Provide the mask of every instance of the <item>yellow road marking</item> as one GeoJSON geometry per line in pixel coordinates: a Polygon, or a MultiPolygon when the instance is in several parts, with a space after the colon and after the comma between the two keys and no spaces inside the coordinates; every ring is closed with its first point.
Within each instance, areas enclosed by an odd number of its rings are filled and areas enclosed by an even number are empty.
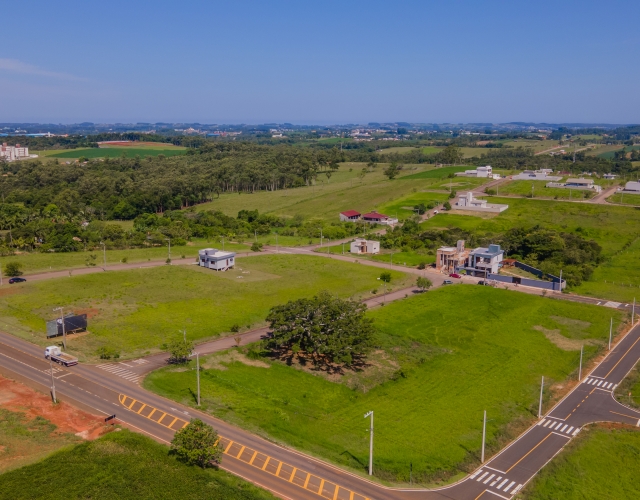
{"type": "Polygon", "coordinates": [[[249,465],[252,465],[258,453],[259,452],[255,451],[254,452],[251,459],[249,463],[249,465]]]}
{"type": "Polygon", "coordinates": [[[184,428],[190,423],[185,421],[184,425],[181,427],[184,428]]]}
{"type": "Polygon", "coordinates": [[[262,470],[264,471],[266,468],[271,458],[272,457],[267,456],[267,459],[263,465],[262,470]]]}
{"type": "Polygon", "coordinates": [[[292,482],[294,478],[297,471],[297,469],[298,468],[294,467],[291,475],[289,480],[287,481],[292,482]]]}
{"type": "Polygon", "coordinates": [[[132,408],[137,401],[138,400],[133,399],[132,403],[126,408],[130,409],[132,408]]]}
{"type": "Polygon", "coordinates": [[[282,467],[283,463],[284,462],[280,461],[276,471],[275,475],[279,477],[279,474],[282,467]]]}
{"type": "Polygon", "coordinates": [[[147,417],[147,418],[151,419],[152,415],[157,411],[156,408],[153,408],[151,412],[147,417]]]}
{"type": "Polygon", "coordinates": [[[178,417],[174,417],[174,420],[166,427],[171,428],[174,423],[178,420],[178,417]]]}
{"type": "Polygon", "coordinates": [[[350,500],[353,500],[354,496],[354,492],[352,490],[350,493],[350,500]]]}
{"type": "Polygon", "coordinates": [[[245,450],[245,446],[242,446],[239,453],[235,457],[239,459],[244,451],[245,450]]]}
{"type": "Polygon", "coordinates": [[[640,339],[640,338],[638,338],[613,367],[603,378],[606,379],[617,366],[624,358],[630,351],[640,339]]]}
{"type": "Polygon", "coordinates": [[[611,413],[623,416],[634,419],[635,420],[640,420],[640,416],[632,416],[615,412],[614,411],[610,411],[610,413],[611,413]]]}
{"type": "Polygon", "coordinates": [[[504,472],[508,473],[531,453],[539,446],[549,437],[553,434],[550,433],[526,454],[512,466],[504,472]]]}
{"type": "Polygon", "coordinates": [[[324,487],[325,480],[323,479],[321,479],[320,488],[318,493],[320,496],[324,496],[322,494],[324,487]]]}
{"type": "Polygon", "coordinates": [[[137,412],[137,414],[140,414],[147,405],[146,404],[142,404],[142,406],[137,412]]]}
{"type": "Polygon", "coordinates": [[[233,444],[235,442],[231,441],[230,441],[228,445],[227,446],[227,447],[224,451],[224,452],[226,455],[233,444]]]}
{"type": "Polygon", "coordinates": [[[334,493],[333,500],[337,500],[337,498],[339,491],[340,487],[337,485],[335,485],[336,488],[334,493]]]}
{"type": "Polygon", "coordinates": [[[485,490],[481,493],[479,493],[481,494],[477,496],[474,500],[478,500],[487,490],[485,490]]]}
{"type": "Polygon", "coordinates": [[[161,424],[162,421],[167,414],[165,413],[163,413],[163,414],[157,422],[157,423],[161,424]]]}
{"type": "MultiPolygon", "coordinates": [[[[304,483],[303,488],[306,489],[307,489],[308,484],[311,477],[311,474],[309,473],[307,473],[307,476],[304,483]]],[[[352,494],[353,496],[353,491],[352,494]]]]}

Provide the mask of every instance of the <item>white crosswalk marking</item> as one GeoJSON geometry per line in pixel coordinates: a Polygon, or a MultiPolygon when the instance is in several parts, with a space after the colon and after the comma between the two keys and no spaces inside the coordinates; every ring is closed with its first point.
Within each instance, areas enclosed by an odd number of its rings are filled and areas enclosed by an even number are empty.
{"type": "Polygon", "coordinates": [[[513,481],[506,487],[505,487],[503,491],[506,492],[508,492],[509,489],[512,488],[515,483],[515,481],[513,481]]]}
{"type": "Polygon", "coordinates": [[[580,428],[577,428],[573,433],[572,435],[574,436],[577,435],[580,430],[580,428]]]}
{"type": "Polygon", "coordinates": [[[499,490],[509,481],[508,479],[504,479],[497,487],[498,491],[499,490]]]}
{"type": "Polygon", "coordinates": [[[502,479],[502,478],[500,475],[499,477],[490,483],[491,488],[492,487],[502,479]]]}
{"type": "Polygon", "coordinates": [[[487,484],[494,476],[495,478],[495,474],[491,474],[488,478],[483,481],[483,484],[487,484]]]}
{"type": "Polygon", "coordinates": [[[560,431],[560,432],[564,432],[564,431],[568,426],[569,425],[565,424],[560,431]]]}
{"type": "Polygon", "coordinates": [[[613,383],[608,383],[607,388],[607,389],[611,389],[611,388],[613,385],[613,383]]]}
{"type": "Polygon", "coordinates": [[[524,485],[520,484],[517,487],[512,490],[512,494],[514,494],[518,492],[522,487],[524,485]]]}
{"type": "Polygon", "coordinates": [[[597,387],[601,387],[600,386],[603,382],[604,381],[599,381],[597,385],[597,387]]]}
{"type": "Polygon", "coordinates": [[[473,473],[470,477],[471,479],[475,479],[475,477],[483,470],[481,469],[473,473]]]}
{"type": "Polygon", "coordinates": [[[485,476],[489,474],[488,472],[484,472],[484,474],[483,474],[479,477],[478,477],[477,481],[481,481],[485,476]]]}
{"type": "Polygon", "coordinates": [[[568,433],[566,434],[570,434],[571,432],[574,428],[572,425],[566,432],[568,433]]]}
{"type": "Polygon", "coordinates": [[[124,368],[120,365],[116,364],[104,364],[102,365],[96,365],[101,369],[111,373],[124,379],[132,382],[136,383],[140,380],[140,375],[133,372],[124,368]]]}

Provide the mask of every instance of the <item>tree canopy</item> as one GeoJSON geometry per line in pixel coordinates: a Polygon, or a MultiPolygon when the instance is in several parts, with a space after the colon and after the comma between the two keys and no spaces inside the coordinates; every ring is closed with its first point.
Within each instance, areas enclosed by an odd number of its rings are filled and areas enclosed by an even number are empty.
{"type": "Polygon", "coordinates": [[[219,435],[211,426],[198,419],[192,419],[187,426],[176,432],[171,443],[171,453],[177,455],[178,459],[189,465],[196,465],[203,468],[220,465],[222,456],[222,449],[219,445],[219,435]]]}
{"type": "Polygon", "coordinates": [[[363,360],[371,344],[374,331],[373,321],[365,315],[366,306],[358,302],[336,298],[324,291],[314,297],[295,300],[272,308],[266,319],[271,329],[270,336],[265,342],[267,348],[273,350],[282,357],[291,359],[295,357],[310,361],[315,364],[329,368],[333,365],[343,365],[350,366],[363,360]]]}

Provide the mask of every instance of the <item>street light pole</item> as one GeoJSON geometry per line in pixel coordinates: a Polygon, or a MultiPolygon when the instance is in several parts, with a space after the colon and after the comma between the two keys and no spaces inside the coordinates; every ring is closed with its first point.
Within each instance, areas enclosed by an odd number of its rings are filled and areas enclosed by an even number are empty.
{"type": "Polygon", "coordinates": [[[101,241],[100,243],[103,247],[103,269],[106,270],[106,247],[105,243],[101,241]]]}
{"type": "Polygon", "coordinates": [[[374,429],[373,418],[375,412],[371,411],[364,415],[364,418],[370,417],[370,444],[369,467],[369,475],[372,475],[373,471],[373,441],[374,429]]]}
{"type": "Polygon", "coordinates": [[[542,418],[542,406],[543,396],[544,380],[544,376],[542,376],[541,387],[540,392],[539,407],[538,418],[542,418]]]}
{"type": "Polygon", "coordinates": [[[50,372],[51,378],[51,382],[52,398],[54,403],[57,403],[55,387],[52,365],[51,357],[49,355],[50,372]]]}
{"type": "Polygon", "coordinates": [[[62,324],[63,336],[63,345],[65,352],[67,348],[66,339],[66,331],[63,312],[63,307],[59,307],[54,309],[54,311],[60,311],[60,316],[62,324]]]}
{"type": "Polygon", "coordinates": [[[481,462],[482,463],[484,463],[485,459],[485,450],[486,430],[486,420],[487,422],[486,415],[486,409],[484,412],[483,424],[482,441],[481,462]]]}
{"type": "Polygon", "coordinates": [[[579,381],[581,381],[582,362],[583,356],[583,346],[581,346],[580,357],[579,374],[578,382],[579,381]]]}
{"type": "MultiPolygon", "coordinates": [[[[634,323],[635,310],[635,307],[636,301],[635,297],[634,297],[632,309],[632,327],[634,323]]],[[[1,281],[0,283],[1,285],[1,281]]]]}
{"type": "Polygon", "coordinates": [[[279,253],[278,244],[278,234],[276,231],[276,253],[279,253]]]}
{"type": "Polygon", "coordinates": [[[199,366],[199,354],[200,353],[196,352],[197,376],[197,406],[200,406],[200,385],[199,366]]]}
{"type": "Polygon", "coordinates": [[[170,244],[171,238],[167,238],[164,240],[168,241],[168,257],[169,263],[170,265],[171,257],[170,248],[170,244]]]}
{"type": "Polygon", "coordinates": [[[613,318],[611,318],[610,326],[609,343],[609,349],[607,350],[611,350],[612,334],[612,324],[613,318]]]}

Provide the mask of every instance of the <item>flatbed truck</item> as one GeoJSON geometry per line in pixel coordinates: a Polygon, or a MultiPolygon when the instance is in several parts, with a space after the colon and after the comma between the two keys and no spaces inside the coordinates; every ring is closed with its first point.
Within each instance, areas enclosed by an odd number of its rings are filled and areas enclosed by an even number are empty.
{"type": "Polygon", "coordinates": [[[78,359],[72,355],[62,352],[58,346],[50,346],[45,349],[45,358],[65,366],[72,366],[78,364],[78,359]]]}

